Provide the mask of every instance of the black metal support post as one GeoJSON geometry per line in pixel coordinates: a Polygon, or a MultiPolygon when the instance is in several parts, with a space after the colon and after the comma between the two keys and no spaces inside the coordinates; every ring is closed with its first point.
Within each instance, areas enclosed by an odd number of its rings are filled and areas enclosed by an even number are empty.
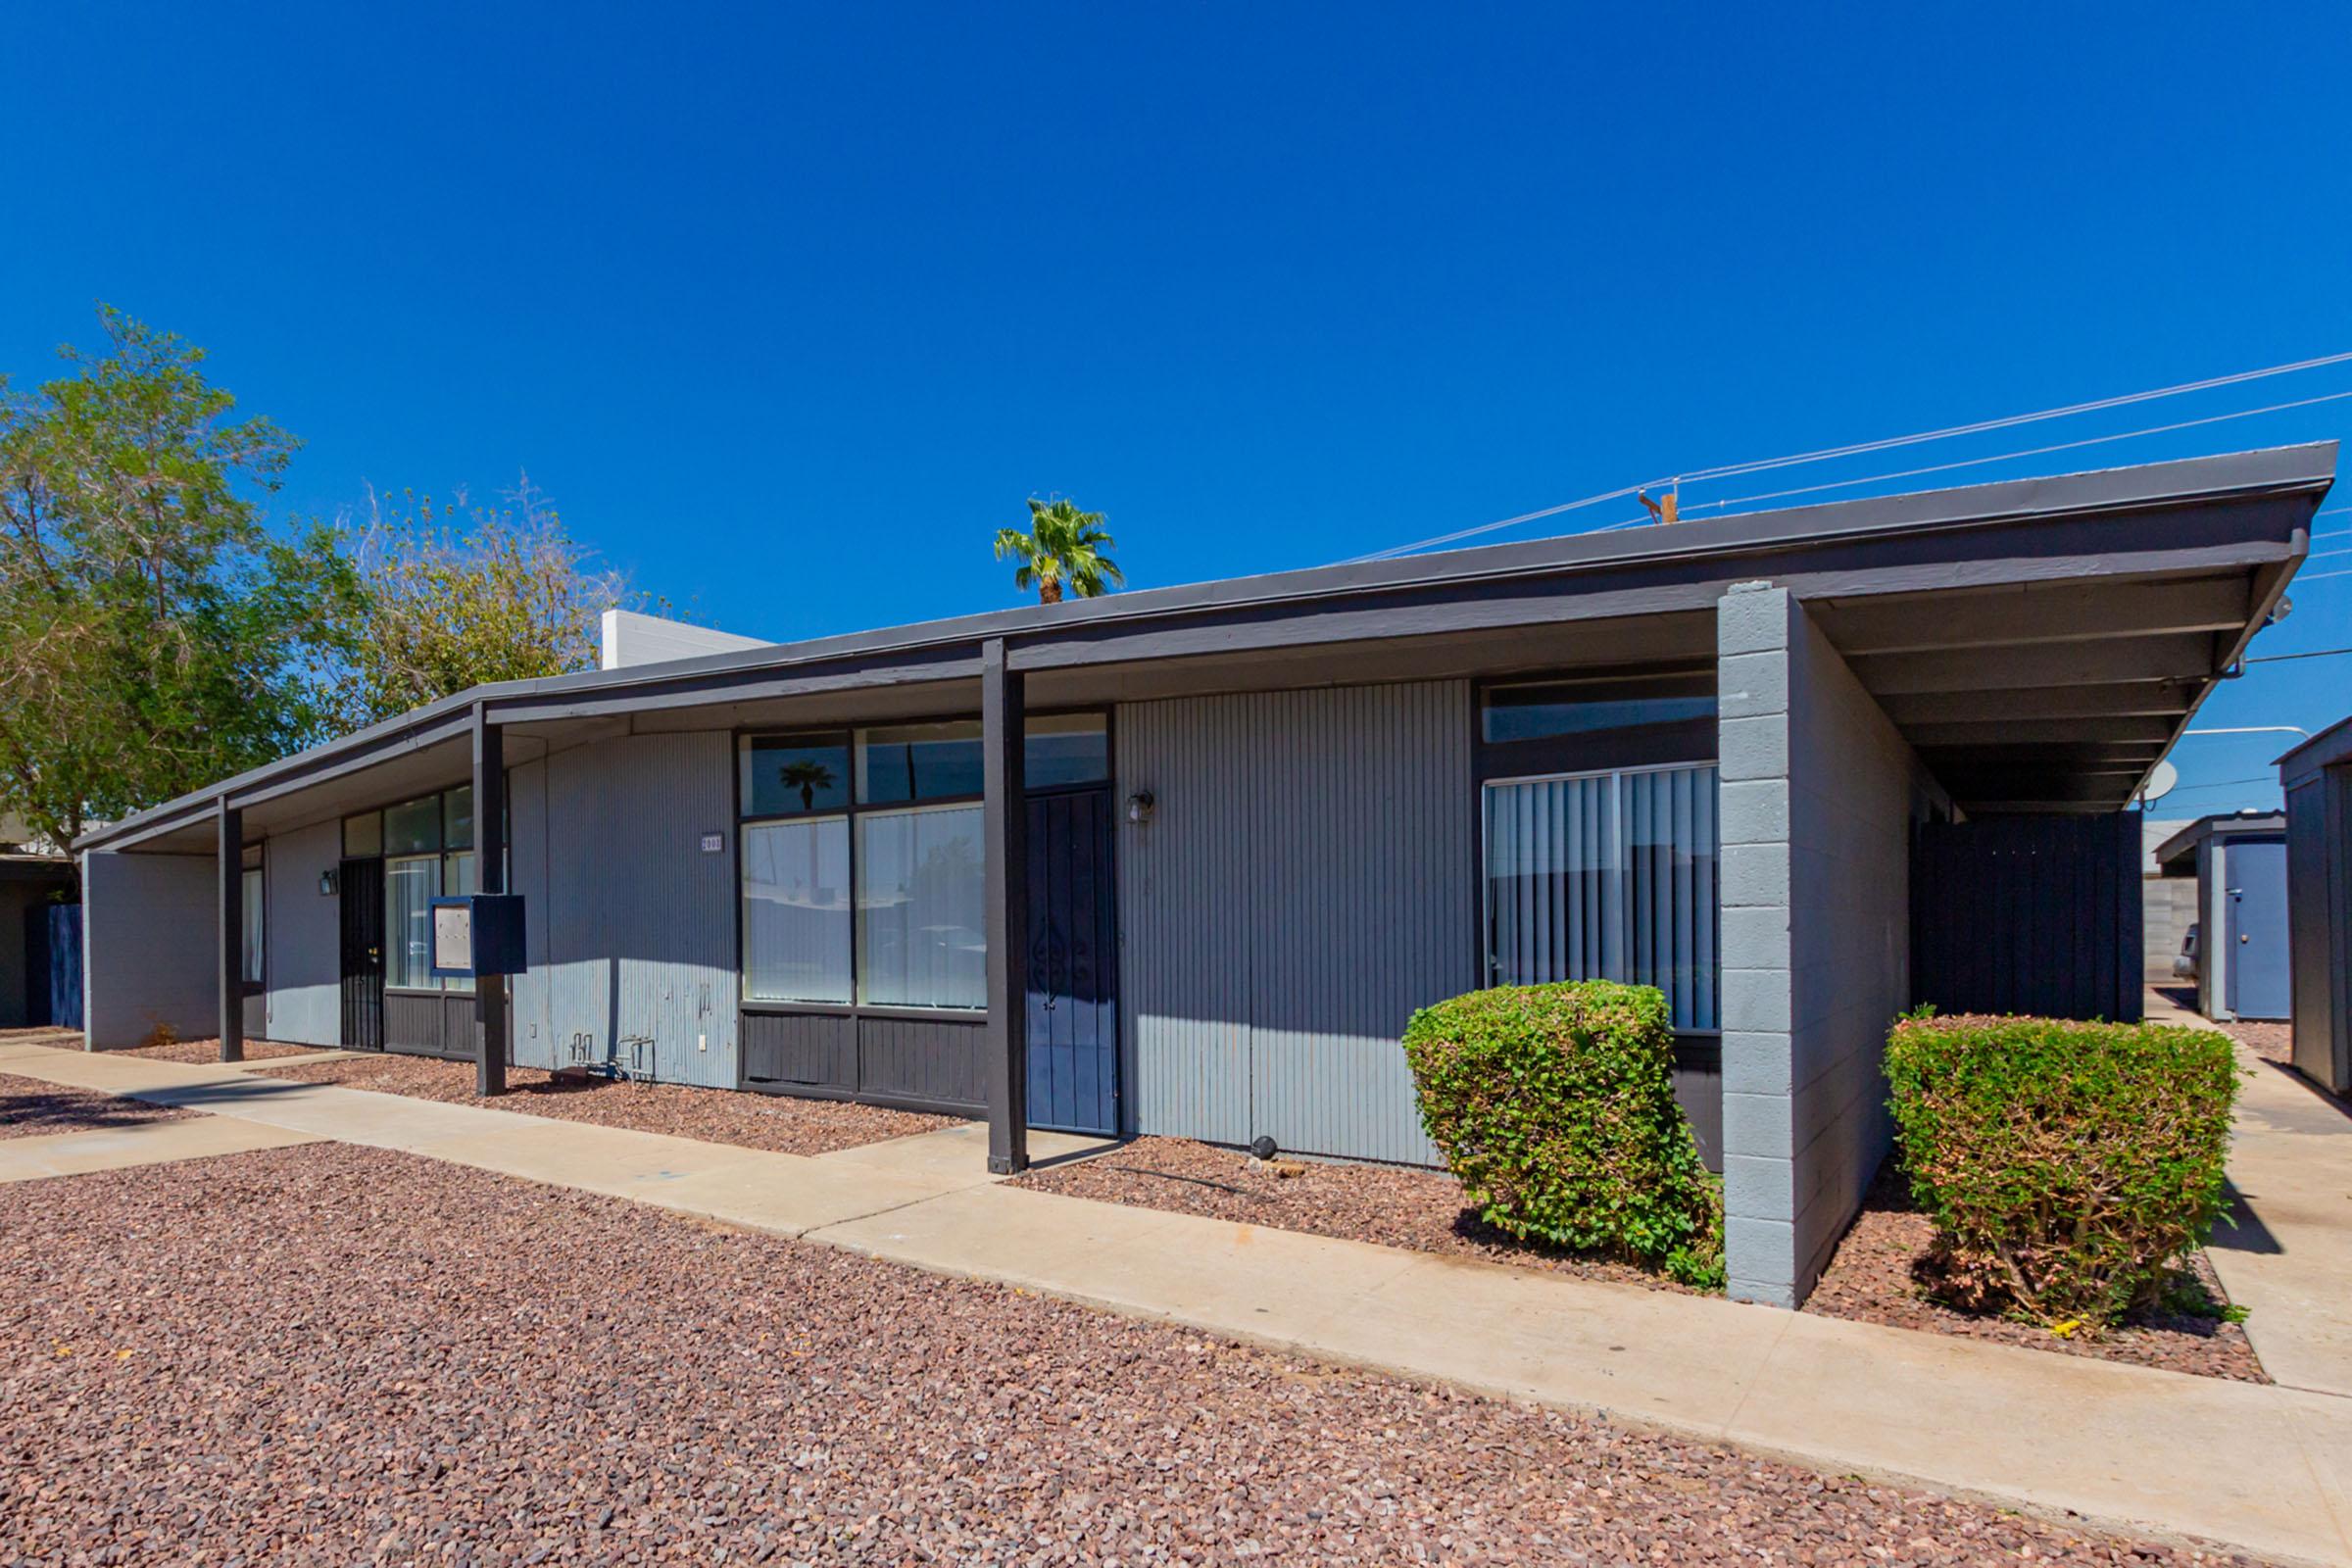
{"type": "MultiPolygon", "coordinates": [[[[477,891],[487,894],[506,893],[506,808],[502,728],[488,720],[482,705],[473,708],[472,745],[475,875],[477,891]]],[[[506,1092],[508,1016],[506,976],[477,975],[474,981],[479,1039],[476,1082],[477,1096],[488,1097],[506,1092]]]]}
{"type": "Polygon", "coordinates": [[[986,1084],[989,1114],[989,1168],[992,1173],[1012,1174],[1028,1168],[1027,1122],[1026,1004],[1023,958],[1027,932],[1026,888],[1025,709],[1023,676],[1008,667],[1003,639],[986,641],[982,655],[982,708],[985,779],[984,811],[987,970],[986,1084]]]}
{"type": "Polygon", "coordinates": [[[224,794],[217,808],[219,902],[219,1059],[224,1063],[243,1060],[244,924],[241,810],[229,805],[224,794]]]}

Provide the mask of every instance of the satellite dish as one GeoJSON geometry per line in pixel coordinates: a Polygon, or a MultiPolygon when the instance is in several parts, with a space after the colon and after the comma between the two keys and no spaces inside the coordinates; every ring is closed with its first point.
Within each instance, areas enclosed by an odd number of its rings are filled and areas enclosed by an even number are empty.
{"type": "Polygon", "coordinates": [[[2179,776],[2177,767],[2167,760],[2157,762],[2139,796],[2143,803],[2151,802],[2164,796],[2173,790],[2178,783],[2179,776]]]}

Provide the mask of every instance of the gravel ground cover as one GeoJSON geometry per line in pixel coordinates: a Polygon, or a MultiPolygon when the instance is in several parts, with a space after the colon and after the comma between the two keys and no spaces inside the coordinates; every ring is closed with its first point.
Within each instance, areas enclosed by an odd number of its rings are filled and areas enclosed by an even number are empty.
{"type": "Polygon", "coordinates": [[[34,1079],[0,1073],[0,1139],[108,1130],[194,1115],[195,1111],[122,1100],[98,1092],[51,1084],[34,1079]]]}
{"type": "Polygon", "coordinates": [[[1924,1494],[1773,1464],[1722,1448],[1288,1357],[984,1284],[944,1280],[855,1256],[383,1152],[321,1144],[174,1166],[0,1187],[0,1556],[24,1563],[1226,1563],[1262,1556],[1302,1563],[2118,1563],[2249,1560],[2153,1546],[1924,1494]]]}
{"type": "MultiPolygon", "coordinates": [[[[792,1099],[673,1084],[644,1084],[510,1067],[508,1095],[486,1103],[514,1111],[776,1152],[811,1155],[957,1125],[954,1118],[910,1113],[846,1102],[792,1099]]],[[[270,1076],[294,1081],[323,1083],[450,1102],[472,1102],[475,1068],[470,1062],[384,1054],[272,1070],[270,1076]]]]}
{"type": "MultiPolygon", "coordinates": [[[[1912,1273],[1933,1241],[1933,1223],[1914,1206],[1905,1182],[1891,1164],[1881,1173],[1803,1310],[1819,1314],[1972,1338],[2245,1382],[2269,1382],[2241,1326],[2181,1311],[2137,1313],[2100,1339],[2061,1338],[2033,1325],[1952,1309],[1930,1300],[1912,1273]]],[[[2216,1303],[2227,1298],[2209,1262],[2198,1253],[2177,1283],[2186,1295],[2199,1291],[2216,1303]]]]}
{"type": "MultiPolygon", "coordinates": [[[[2291,1066],[2291,1024],[2281,1021],[2248,1021],[2227,1022],[2216,1020],[2218,1026],[2243,1044],[2260,1058],[2278,1066],[2291,1066]]],[[[2158,988],[2160,995],[2192,1012],[2197,1009],[2197,994],[2193,987],[2158,988]]]]}
{"type": "MultiPolygon", "coordinates": [[[[219,1064],[220,1042],[216,1036],[201,1039],[172,1041],[157,1045],[108,1053],[151,1059],[202,1064],[219,1064]]],[[[250,1039],[243,1043],[244,1059],[257,1060],[308,1055],[320,1048],[250,1039]]]]}
{"type": "Polygon", "coordinates": [[[1030,1172],[1014,1181],[1044,1191],[1343,1239],[1456,1255],[1665,1290],[1683,1290],[1664,1278],[1624,1262],[1528,1246],[1485,1225],[1465,1203],[1461,1183],[1446,1173],[1380,1166],[1292,1161],[1301,1172],[1288,1177],[1239,1152],[1174,1138],[1146,1137],[1087,1161],[1030,1172]]]}

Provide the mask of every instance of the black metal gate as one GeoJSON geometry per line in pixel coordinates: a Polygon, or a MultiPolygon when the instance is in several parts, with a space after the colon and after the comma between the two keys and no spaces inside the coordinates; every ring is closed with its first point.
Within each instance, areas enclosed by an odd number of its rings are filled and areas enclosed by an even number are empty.
{"type": "Polygon", "coordinates": [[[1033,794],[1027,802],[1028,919],[1026,985],[1029,1122],[1035,1127],[1106,1134],[1117,1132],[1117,984],[1109,792],[1102,787],[1033,794]]]}
{"type": "Polygon", "coordinates": [[[1924,823],[1914,829],[1910,894],[1913,1001],[1945,1012],[2027,1013],[2052,1017],[2136,1021],[2143,1016],[2140,814],[1985,816],[1959,823],[1924,823]]]}
{"type": "Polygon", "coordinates": [[[340,956],[341,1044],[348,1049],[382,1051],[384,1040],[384,863],[377,859],[344,859],[338,871],[340,956]]]}

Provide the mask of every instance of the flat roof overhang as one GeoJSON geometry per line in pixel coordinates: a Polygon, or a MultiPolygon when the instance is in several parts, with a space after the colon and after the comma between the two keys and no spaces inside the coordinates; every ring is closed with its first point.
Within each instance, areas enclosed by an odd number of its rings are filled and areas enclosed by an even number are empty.
{"type": "Polygon", "coordinates": [[[2308,552],[2310,518],[2333,481],[2336,445],[2325,443],[1256,576],[995,612],[653,665],[483,686],[86,834],[77,849],[201,850],[221,798],[243,808],[252,834],[327,816],[338,796],[368,804],[465,779],[467,737],[476,715],[509,728],[511,762],[596,735],[976,710],[981,648],[1000,638],[1039,708],[1154,697],[1713,657],[1713,607],[1731,584],[1764,578],[1789,588],[1965,811],[2104,811],[2126,805],[2212,688],[2278,609],[2288,577],[2308,552]]]}

